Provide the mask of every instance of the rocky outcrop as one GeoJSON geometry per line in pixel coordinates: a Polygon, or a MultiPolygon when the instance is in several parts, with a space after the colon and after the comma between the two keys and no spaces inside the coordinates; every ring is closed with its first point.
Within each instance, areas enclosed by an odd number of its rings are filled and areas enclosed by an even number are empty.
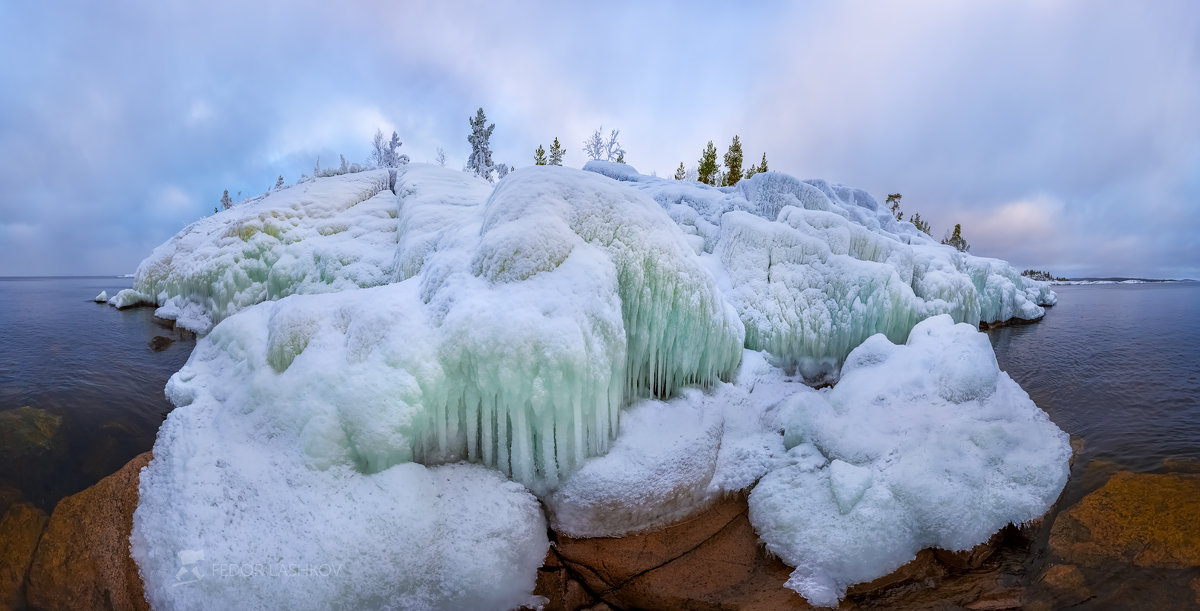
{"type": "Polygon", "coordinates": [[[1102,487],[1059,514],[1051,530],[1049,545],[1054,554],[1072,564],[1102,564],[1121,562],[1140,567],[1165,568],[1184,568],[1200,566],[1200,474],[1140,474],[1123,471],[1115,474],[1102,487]]]}
{"type": "Polygon", "coordinates": [[[44,528],[48,519],[45,513],[32,504],[21,502],[12,505],[0,519],[0,609],[22,608],[25,596],[24,587],[25,579],[44,528]]]}
{"type": "Polygon", "coordinates": [[[133,459],[120,470],[87,489],[60,501],[53,513],[38,545],[29,572],[27,597],[30,607],[49,609],[91,609],[148,610],[136,564],[130,555],[129,544],[133,513],[138,504],[138,486],[140,471],[152,458],[147,451],[133,459]]]}
{"type": "MultiPolygon", "coordinates": [[[[727,609],[786,610],[811,608],[798,594],[784,587],[792,569],[765,551],[748,520],[745,494],[722,500],[701,514],[658,530],[615,538],[572,539],[559,535],[539,576],[537,594],[548,597],[547,611],[587,609],[602,602],[614,608],[727,609]]],[[[1025,538],[1018,529],[1010,527],[974,549],[958,552],[930,549],[922,550],[915,559],[885,577],[850,588],[841,609],[874,608],[934,609],[939,608],[995,609],[1020,608],[1024,601],[1015,566],[1025,559],[1020,549],[1000,560],[995,553],[1007,543],[1025,538]]]]}

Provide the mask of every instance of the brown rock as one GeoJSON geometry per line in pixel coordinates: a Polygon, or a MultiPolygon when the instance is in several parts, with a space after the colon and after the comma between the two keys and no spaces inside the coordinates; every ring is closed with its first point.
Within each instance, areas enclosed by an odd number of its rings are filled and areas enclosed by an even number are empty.
{"type": "Polygon", "coordinates": [[[987,541],[976,546],[970,550],[958,551],[951,551],[939,548],[933,548],[933,554],[940,563],[950,569],[959,571],[979,568],[998,548],[1004,540],[1005,531],[1001,530],[996,533],[987,541]]]}
{"type": "Polygon", "coordinates": [[[1051,587],[1060,590],[1080,590],[1086,588],[1086,582],[1082,573],[1079,568],[1073,565],[1061,564],[1051,564],[1044,572],[1041,578],[1041,581],[1051,587]]]}
{"type": "Polygon", "coordinates": [[[615,538],[575,539],[560,537],[556,545],[557,552],[567,570],[580,581],[582,586],[602,601],[615,608],[674,609],[810,609],[798,594],[782,586],[792,570],[765,552],[748,520],[745,494],[720,501],[700,514],[658,530],[615,538]]]}
{"type": "Polygon", "coordinates": [[[164,336],[154,336],[149,342],[149,347],[155,352],[166,350],[175,340],[172,338],[164,336]]]}
{"type": "Polygon", "coordinates": [[[129,550],[129,537],[132,527],[132,515],[137,506],[140,469],[150,461],[152,453],[146,452],[134,458],[120,470],[87,489],[59,502],[39,543],[30,569],[27,596],[30,606],[49,609],[91,609],[148,610],[140,577],[129,550]]]}
{"type": "Polygon", "coordinates": [[[1195,601],[1197,605],[1200,605],[1200,577],[1195,577],[1197,578],[1192,579],[1189,585],[1195,594],[1195,601]]]}
{"type": "Polygon", "coordinates": [[[0,517],[14,504],[23,499],[23,495],[20,489],[10,486],[0,486],[0,517]]]}
{"type": "Polygon", "coordinates": [[[14,504],[5,512],[0,520],[0,609],[9,608],[23,608],[25,601],[24,583],[37,546],[48,518],[44,512],[31,504],[22,502],[14,504]]]}
{"type": "Polygon", "coordinates": [[[28,406],[0,411],[0,461],[6,462],[59,453],[63,450],[62,437],[59,433],[62,423],[62,418],[45,410],[28,406]]]}
{"type": "Polygon", "coordinates": [[[1200,473],[1200,460],[1192,458],[1182,458],[1168,457],[1163,460],[1163,467],[1169,471],[1187,473],[1200,473]]]}
{"type": "Polygon", "coordinates": [[[1144,567],[1181,568],[1200,566],[1200,475],[1166,474],[1140,474],[1125,471],[1114,474],[1102,487],[1059,514],[1051,529],[1049,547],[1056,555],[1075,564],[1100,564],[1114,562],[1125,562],[1144,567]]]}

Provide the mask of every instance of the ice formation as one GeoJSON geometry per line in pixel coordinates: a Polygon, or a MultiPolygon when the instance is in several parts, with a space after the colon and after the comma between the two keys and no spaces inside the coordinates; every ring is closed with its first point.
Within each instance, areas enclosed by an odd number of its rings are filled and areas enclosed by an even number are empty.
{"type": "Polygon", "coordinates": [[[950,316],[940,315],[917,324],[905,345],[895,345],[882,335],[872,336],[848,355],[839,384],[829,391],[800,391],[776,412],[791,463],[767,473],[750,494],[750,519],[769,550],[796,568],[787,584],[814,605],[835,606],[850,585],[888,574],[928,546],[960,551],[973,547],[1010,522],[1019,523],[1040,517],[1055,500],[1068,478],[1069,440],[1007,375],[998,369],[989,341],[971,325],[954,324],[950,316]]]}
{"type": "Polygon", "coordinates": [[[103,290],[92,300],[98,303],[105,303],[109,300],[106,290],[103,290]]]}
{"type": "Polygon", "coordinates": [[[662,526],[686,517],[723,495],[747,488],[775,466],[785,454],[782,438],[763,417],[765,412],[805,386],[799,380],[787,379],[766,362],[764,354],[745,350],[740,370],[733,383],[718,383],[703,391],[691,388],[666,401],[643,399],[622,413],[619,436],[606,455],[591,459],[544,499],[554,530],[575,537],[614,537],[662,526]]]}
{"type": "Polygon", "coordinates": [[[119,309],[123,309],[140,305],[147,303],[152,303],[152,299],[135,289],[121,289],[118,293],[108,300],[109,304],[119,309]]]}
{"type": "Polygon", "coordinates": [[[194,222],[158,248],[140,264],[134,279],[134,288],[162,307],[156,314],[199,333],[207,332],[210,326],[247,306],[297,293],[320,293],[385,284],[391,279],[396,230],[396,208],[386,169],[325,178],[295,185],[194,222]]]}
{"type": "Polygon", "coordinates": [[[1055,295],[999,261],[957,253],[894,218],[863,191],[768,172],[723,189],[641,175],[625,164],[590,162],[585,171],[554,167],[522,168],[494,186],[463,173],[417,163],[402,169],[392,194],[386,171],[349,174],[294,186],[194,223],[144,260],[124,303],[152,302],[181,326],[206,333],[166,389],[173,404],[142,480],[133,544],[153,602],[183,609],[205,601],[284,600],[289,606],[510,607],[525,601],[546,545],[545,520],[529,489],[543,499],[556,530],[578,536],[615,536],[685,517],[723,494],[754,486],[755,525],[773,550],[798,567],[793,585],[813,602],[835,601],[847,584],[885,574],[914,545],[971,546],[1008,522],[1026,520],[1046,509],[1065,462],[1057,429],[996,366],[984,338],[971,327],[982,321],[1039,317],[1055,295]],[[352,576],[324,581],[213,579],[192,590],[175,586],[181,555],[200,550],[211,564],[354,562],[352,576]],[[886,549],[877,561],[833,549],[855,550],[872,528],[887,523],[886,549]],[[951,493],[932,485],[954,447],[966,457],[951,464],[951,493]],[[844,377],[834,391],[813,392],[802,381],[844,377]],[[919,493],[955,509],[912,508],[919,493]],[[924,445],[905,445],[904,434],[929,437],[924,445]]]}

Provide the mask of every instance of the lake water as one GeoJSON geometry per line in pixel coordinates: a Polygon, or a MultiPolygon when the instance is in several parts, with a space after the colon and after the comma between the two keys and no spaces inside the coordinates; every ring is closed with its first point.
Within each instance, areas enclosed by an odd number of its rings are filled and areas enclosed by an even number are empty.
{"type": "Polygon", "coordinates": [[[56,278],[0,278],[0,428],[0,490],[17,487],[24,497],[50,512],[59,499],[84,489],[119,468],[132,457],[151,448],[159,425],[171,406],[162,393],[167,379],[185,363],[195,343],[191,335],[155,324],[152,308],[119,310],[90,300],[104,289],[110,297],[133,282],[127,278],[56,278]],[[176,340],[163,350],[153,351],[149,342],[158,335],[176,340]],[[11,411],[28,406],[32,410],[11,411]]]}
{"type": "MultiPolygon", "coordinates": [[[[190,335],[156,323],[150,308],[119,310],[89,300],[103,289],[112,295],[132,282],[126,278],[0,278],[0,417],[20,413],[39,424],[20,426],[24,438],[14,440],[12,430],[0,430],[0,495],[13,488],[48,511],[62,497],[86,488],[153,445],[155,432],[171,406],[162,395],[166,380],[185,363],[196,341],[190,335]],[[176,340],[163,350],[153,351],[149,342],[159,336],[176,340]]],[[[1200,459],[1200,283],[1058,286],[1059,302],[1039,323],[1002,327],[988,332],[1000,364],[1064,430],[1083,443],[1059,507],[1067,507],[1102,484],[1117,469],[1165,472],[1164,458],[1200,459]]],[[[1089,581],[1123,585],[1087,603],[1098,608],[1137,603],[1146,591],[1161,593],[1163,604],[1191,601],[1185,580],[1176,573],[1114,568],[1113,574],[1089,574],[1089,581]]],[[[1046,533],[1014,564],[1025,582],[1036,577],[1044,560],[1046,533]]]]}
{"type": "Polygon", "coordinates": [[[1048,552],[1049,528],[1060,510],[1068,508],[1104,484],[1118,470],[1148,472],[1195,471],[1200,462],[1200,283],[1184,283],[1093,285],[1055,287],[1060,300],[1039,323],[996,328],[988,332],[1001,368],[1009,373],[1074,441],[1077,451],[1069,483],[1028,550],[1006,550],[1019,558],[1005,565],[1015,581],[1031,589],[1034,599],[1049,603],[1050,608],[1097,609],[1200,609],[1200,596],[1191,585],[1200,579],[1200,569],[1143,568],[1117,562],[1079,568],[1092,597],[1080,602],[1077,594],[1060,592],[1039,583],[1039,577],[1054,560],[1048,552]]]}

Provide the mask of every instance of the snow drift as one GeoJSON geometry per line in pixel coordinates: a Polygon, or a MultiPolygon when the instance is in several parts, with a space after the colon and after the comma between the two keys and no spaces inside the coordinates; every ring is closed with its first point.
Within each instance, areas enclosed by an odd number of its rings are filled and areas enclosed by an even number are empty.
{"type": "Polygon", "coordinates": [[[1031,519],[1050,506],[1065,468],[1063,436],[996,365],[975,324],[1012,317],[1038,318],[1055,295],[998,261],[961,254],[898,222],[863,191],[768,172],[725,189],[643,176],[627,165],[592,162],[583,171],[542,166],[513,172],[495,186],[462,173],[416,163],[402,169],[393,196],[385,172],[354,173],[295,186],[197,222],[154,251],[140,266],[129,299],[155,301],[160,315],[204,333],[188,363],[168,382],[167,395],[177,407],[164,423],[142,480],[132,542],[152,603],[181,609],[231,600],[252,607],[283,600],[296,607],[508,608],[526,603],[546,545],[545,520],[531,491],[544,501],[555,529],[575,536],[615,536],[686,517],[722,494],[753,486],[754,522],[770,548],[798,568],[791,585],[815,603],[834,604],[849,583],[879,576],[919,545],[971,546],[1008,522],[1031,519]],[[353,563],[355,569],[320,580],[220,578],[177,587],[181,558],[198,550],[220,565],[353,563]],[[965,455],[947,491],[931,485],[941,457],[965,455]],[[915,509],[919,496],[954,500],[944,515],[915,509]],[[801,382],[839,377],[855,382],[818,393],[801,382]],[[873,531],[894,524],[878,550],[867,550],[873,531]],[[897,441],[928,436],[923,446],[897,441]]]}

